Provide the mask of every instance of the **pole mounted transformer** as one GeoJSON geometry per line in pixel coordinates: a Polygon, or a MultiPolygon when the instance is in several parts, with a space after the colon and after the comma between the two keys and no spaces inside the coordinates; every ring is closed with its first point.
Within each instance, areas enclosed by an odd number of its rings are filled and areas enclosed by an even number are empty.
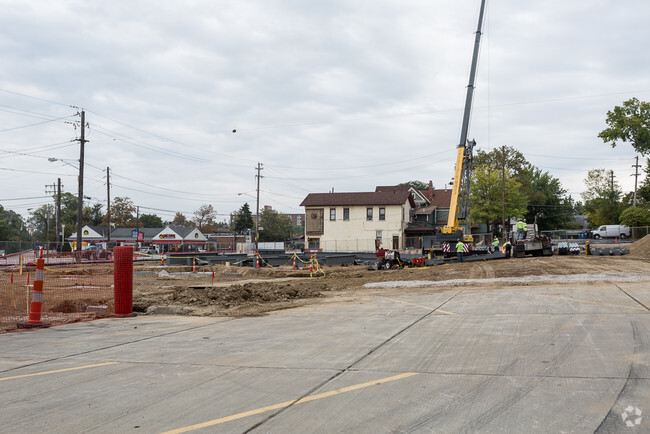
{"type": "Polygon", "coordinates": [[[468,86],[467,90],[459,145],[457,147],[457,158],[448,219],[447,225],[443,227],[440,239],[449,241],[462,239],[472,242],[471,229],[468,234],[464,236],[458,222],[459,219],[467,219],[469,227],[469,197],[473,147],[477,142],[467,140],[472,104],[481,35],[486,0],[482,0],[479,15],[477,30],[475,34],[475,39],[468,86]]]}

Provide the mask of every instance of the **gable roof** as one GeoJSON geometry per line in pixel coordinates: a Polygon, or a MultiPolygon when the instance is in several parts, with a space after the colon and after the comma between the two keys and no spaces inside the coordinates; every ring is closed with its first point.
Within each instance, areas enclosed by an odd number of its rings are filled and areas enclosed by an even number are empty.
{"type": "Polygon", "coordinates": [[[439,208],[449,208],[451,203],[452,189],[431,189],[429,190],[424,190],[423,193],[425,193],[428,198],[430,202],[430,205],[434,205],[439,208]]]}
{"type": "Polygon", "coordinates": [[[412,207],[416,207],[408,186],[384,186],[377,187],[375,192],[328,193],[309,193],[300,205],[305,207],[322,206],[363,206],[386,205],[402,205],[408,201],[412,207]]]}
{"type": "Polygon", "coordinates": [[[87,228],[89,228],[94,231],[98,234],[103,237],[105,237],[108,231],[108,228],[104,226],[96,226],[92,225],[94,226],[87,226],[87,228]]]}
{"type": "MultiPolygon", "coordinates": [[[[132,233],[137,229],[134,227],[132,228],[115,228],[111,233],[111,238],[116,241],[119,240],[136,240],[132,233]]],[[[139,233],[143,234],[142,236],[144,240],[150,240],[162,230],[162,228],[140,228],[139,233]]]]}

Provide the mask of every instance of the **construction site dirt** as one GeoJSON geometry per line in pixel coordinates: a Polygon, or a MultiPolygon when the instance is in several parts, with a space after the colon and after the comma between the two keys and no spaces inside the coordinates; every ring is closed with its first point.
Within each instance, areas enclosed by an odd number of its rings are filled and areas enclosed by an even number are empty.
{"type": "Polygon", "coordinates": [[[466,286],[488,291],[505,286],[545,286],[569,283],[582,286],[598,281],[650,281],[650,235],[632,244],[627,244],[631,254],[620,256],[589,256],[583,255],[511,259],[447,264],[428,267],[387,270],[369,270],[367,266],[359,265],[324,267],[322,271],[295,270],[291,267],[259,268],[223,266],[198,267],[194,274],[191,267],[168,267],[151,264],[139,264],[135,266],[133,305],[135,313],[158,314],[212,316],[258,316],[274,310],[287,309],[309,304],[347,301],[352,303],[373,295],[382,296],[398,293],[428,291],[445,291],[451,287],[466,286]]]}

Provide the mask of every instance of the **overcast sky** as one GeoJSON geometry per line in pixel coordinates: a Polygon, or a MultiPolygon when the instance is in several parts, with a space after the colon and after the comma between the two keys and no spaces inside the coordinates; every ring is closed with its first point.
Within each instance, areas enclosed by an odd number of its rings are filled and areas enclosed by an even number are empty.
{"type": "MultiPolygon", "coordinates": [[[[301,213],[300,203],[308,193],[366,191],[411,180],[432,181],[436,188],[445,188],[453,174],[480,0],[299,1],[295,0],[194,1],[126,1],[0,0],[0,205],[27,216],[28,210],[49,202],[44,188],[61,178],[66,192],[77,193],[79,146],[78,110],[86,110],[85,195],[106,206],[106,167],[111,171],[111,196],[129,197],[143,212],[156,214],[169,221],[177,210],[189,217],[203,204],[212,204],[223,220],[246,201],[255,209],[256,163],[263,164],[260,206],[269,205],[280,212],[301,213]]],[[[588,169],[610,169],[625,192],[634,190],[634,150],[625,142],[613,149],[596,136],[605,126],[606,111],[633,97],[650,101],[650,57],[648,53],[650,4],[645,0],[553,0],[526,2],[519,0],[488,0],[469,135],[484,152],[504,144],[520,150],[531,163],[556,177],[574,198],[580,199],[588,169]]]]}

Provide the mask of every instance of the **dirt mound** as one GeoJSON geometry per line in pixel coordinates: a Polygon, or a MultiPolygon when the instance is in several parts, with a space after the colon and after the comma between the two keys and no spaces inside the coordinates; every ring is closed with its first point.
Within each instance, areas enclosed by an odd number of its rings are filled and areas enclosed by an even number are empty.
{"type": "Polygon", "coordinates": [[[637,241],[631,245],[630,249],[630,253],[635,256],[646,258],[650,258],[650,235],[646,235],[645,237],[637,241]]]}
{"type": "Polygon", "coordinates": [[[160,306],[182,306],[186,309],[176,314],[197,315],[222,315],[226,316],[257,315],[270,311],[297,305],[301,300],[305,301],[322,296],[322,292],[332,290],[328,282],[315,280],[307,282],[302,279],[295,281],[284,281],[280,282],[266,281],[261,281],[253,283],[232,284],[227,286],[196,285],[192,286],[178,285],[171,287],[160,287],[146,292],[142,291],[136,292],[134,298],[134,312],[152,312],[161,313],[160,306]]]}
{"type": "Polygon", "coordinates": [[[576,274],[570,284],[579,285],[601,279],[600,275],[604,273],[623,273],[627,275],[637,274],[645,270],[650,259],[650,236],[634,244],[639,255],[609,256],[559,256],[505,260],[481,261],[459,264],[452,261],[446,265],[381,271],[368,270],[367,266],[327,266],[311,277],[308,270],[294,270],[290,267],[274,268],[229,267],[218,265],[198,268],[197,273],[187,273],[184,268],[164,267],[165,273],[159,268],[137,273],[134,280],[134,311],[155,314],[197,315],[210,316],[250,316],[261,315],[271,311],[322,302],[334,297],[364,297],[371,293],[391,291],[443,291],[455,286],[451,282],[458,279],[478,279],[485,290],[511,284],[530,285],[542,284],[551,286],[555,281],[567,283],[567,279],[576,274]],[[397,281],[417,281],[422,280],[440,282],[421,289],[404,287],[393,289],[367,287],[367,283],[397,281]],[[564,279],[556,279],[555,276],[570,276],[564,279]],[[174,274],[174,279],[164,278],[174,274]]]}

